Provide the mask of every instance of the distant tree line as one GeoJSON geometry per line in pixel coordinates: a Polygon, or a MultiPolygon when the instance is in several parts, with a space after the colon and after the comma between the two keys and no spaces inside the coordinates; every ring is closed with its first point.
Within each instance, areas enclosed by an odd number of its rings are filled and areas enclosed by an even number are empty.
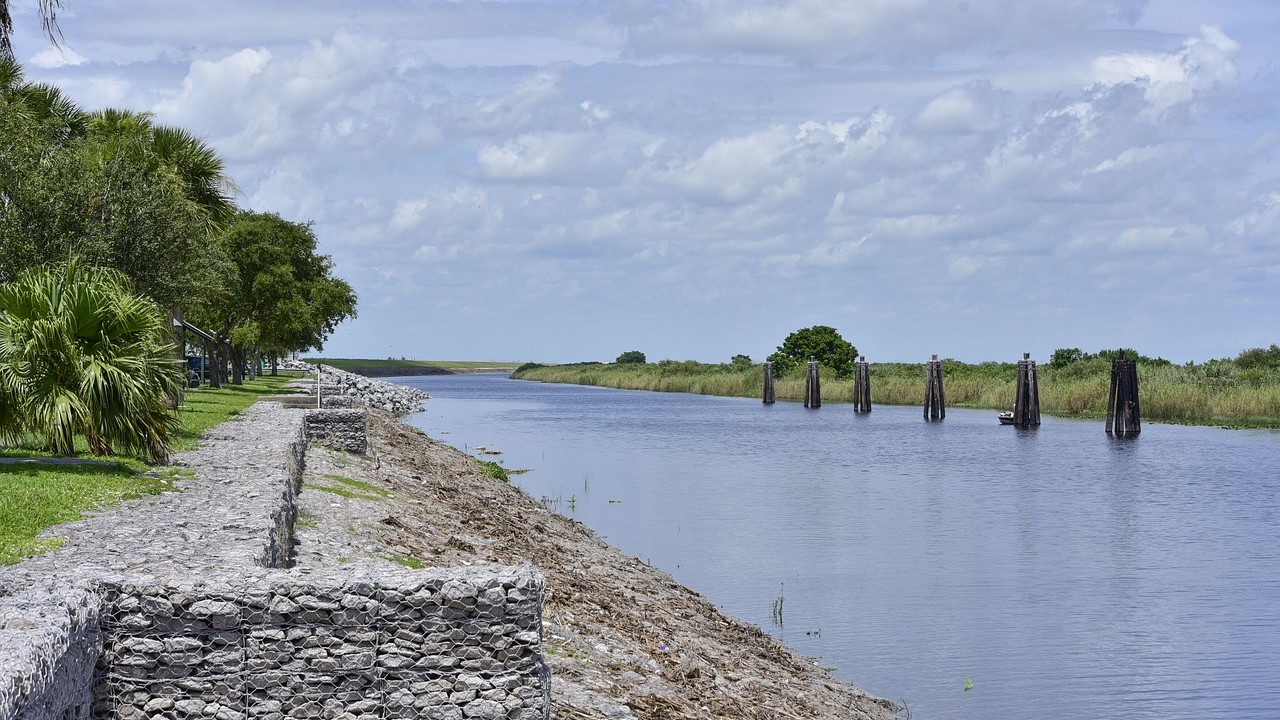
{"type": "Polygon", "coordinates": [[[1078,348],[1059,348],[1052,353],[1049,365],[1055,368],[1063,368],[1078,362],[1099,359],[1108,361],[1117,360],[1135,360],[1143,364],[1164,365],[1170,365],[1171,362],[1163,358],[1146,356],[1130,348],[1123,348],[1108,350],[1101,350],[1096,353],[1085,352],[1078,348]]]}

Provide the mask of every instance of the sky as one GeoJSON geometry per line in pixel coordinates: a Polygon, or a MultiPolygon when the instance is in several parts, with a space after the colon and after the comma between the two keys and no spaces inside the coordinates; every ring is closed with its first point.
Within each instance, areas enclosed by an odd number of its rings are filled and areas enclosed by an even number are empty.
{"type": "Polygon", "coordinates": [[[321,248],[359,295],[358,318],[345,322],[324,345],[328,357],[608,362],[626,350],[642,350],[649,358],[724,362],[739,353],[760,361],[799,327],[833,325],[871,361],[923,362],[933,354],[970,361],[1047,358],[1056,347],[1131,348],[1178,362],[1201,361],[1280,341],[1280,4],[1271,0],[529,0],[525,1],[65,0],[60,50],[41,35],[35,0],[14,0],[15,52],[30,79],[56,83],[84,107],[142,109],[204,137],[223,155],[244,207],[313,223],[321,248]]]}

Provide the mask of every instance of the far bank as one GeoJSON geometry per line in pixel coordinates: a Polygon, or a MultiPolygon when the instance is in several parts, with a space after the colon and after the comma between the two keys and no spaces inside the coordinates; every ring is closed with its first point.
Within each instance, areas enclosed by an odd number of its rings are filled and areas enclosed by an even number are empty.
{"type": "Polygon", "coordinates": [[[475,373],[510,373],[518,367],[518,363],[494,361],[448,361],[391,359],[321,358],[306,358],[307,363],[322,363],[345,371],[372,378],[391,377],[407,377],[475,373]]]}
{"type": "MultiPolygon", "coordinates": [[[[1230,360],[1180,366],[1163,363],[1140,363],[1138,370],[1144,421],[1245,428],[1280,428],[1280,371],[1270,368],[1242,368],[1230,360]]],[[[628,389],[744,397],[761,397],[764,371],[759,363],[748,366],[665,360],[657,363],[584,363],[564,365],[524,365],[511,375],[518,379],[628,389]]],[[[1046,364],[1039,366],[1041,412],[1062,417],[1103,418],[1110,379],[1110,362],[1095,358],[1057,367],[1046,364]]],[[[1015,399],[1016,363],[989,362],[974,364],[944,360],[947,405],[1000,411],[1012,409],[1015,399]]],[[[873,363],[870,367],[872,404],[899,405],[923,404],[925,389],[925,364],[873,363]]],[[[848,403],[853,397],[853,379],[840,378],[824,367],[822,374],[823,403],[848,403]]],[[[776,399],[802,401],[804,396],[803,372],[776,378],[776,399]]]]}

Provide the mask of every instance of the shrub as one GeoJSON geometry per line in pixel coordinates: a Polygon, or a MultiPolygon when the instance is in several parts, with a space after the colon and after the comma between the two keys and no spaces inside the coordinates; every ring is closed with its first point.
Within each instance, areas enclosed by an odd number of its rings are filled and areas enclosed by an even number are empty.
{"type": "Polygon", "coordinates": [[[781,375],[787,374],[812,358],[834,371],[837,377],[847,378],[852,376],[857,357],[857,349],[842,337],[834,328],[827,326],[814,326],[792,332],[768,359],[774,363],[776,374],[781,375]]]}
{"type": "Polygon", "coordinates": [[[0,388],[4,388],[0,418],[7,433],[29,432],[43,437],[49,450],[62,456],[75,453],[75,436],[85,437],[92,452],[105,455],[117,448],[141,454],[154,462],[167,458],[170,439],[181,427],[167,401],[180,390],[182,379],[164,314],[149,300],[134,294],[127,278],[116,270],[81,265],[74,260],[62,265],[47,265],[24,271],[15,281],[0,288],[0,388]]]}

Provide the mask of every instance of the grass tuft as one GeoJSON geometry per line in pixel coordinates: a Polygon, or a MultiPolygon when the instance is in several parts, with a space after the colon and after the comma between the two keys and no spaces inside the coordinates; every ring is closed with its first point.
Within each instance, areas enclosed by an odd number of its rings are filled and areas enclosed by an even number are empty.
{"type": "Polygon", "coordinates": [[[395,555],[387,557],[387,559],[409,568],[419,570],[427,567],[423,561],[411,555],[395,555]]]}
{"type": "Polygon", "coordinates": [[[324,474],[323,478],[339,483],[335,485],[313,483],[303,486],[312,489],[319,490],[351,499],[361,499],[381,502],[390,497],[391,493],[384,489],[368,483],[343,476],[330,474],[324,474]]]}
{"type": "Polygon", "coordinates": [[[492,478],[508,484],[510,483],[509,471],[497,462],[475,459],[484,474],[492,478]]]}

